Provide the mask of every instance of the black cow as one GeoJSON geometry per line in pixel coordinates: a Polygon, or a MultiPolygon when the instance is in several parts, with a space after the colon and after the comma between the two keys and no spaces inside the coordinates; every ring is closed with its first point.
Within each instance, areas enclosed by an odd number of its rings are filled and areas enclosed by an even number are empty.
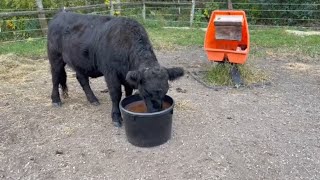
{"type": "Polygon", "coordinates": [[[145,100],[147,106],[148,112],[152,112],[159,111],[162,106],[162,100],[169,89],[168,80],[173,80],[184,75],[184,70],[178,67],[172,68],[166,68],[161,66],[158,62],[147,34],[143,26],[136,21],[128,18],[93,15],[85,15],[62,11],[57,14],[50,22],[48,32],[48,41],[47,45],[48,51],[48,57],[51,65],[52,81],[53,85],[51,98],[54,106],[60,106],[62,105],[59,93],[59,83],[61,86],[64,97],[68,97],[68,89],[66,83],[67,76],[64,68],[66,64],[72,68],[76,73],[76,77],[83,89],[89,102],[94,105],[100,105],[89,84],[89,77],[94,78],[104,76],[110,95],[112,102],[112,120],[115,126],[121,126],[121,116],[119,108],[119,103],[121,99],[121,85],[124,86],[126,96],[132,95],[133,89],[138,89],[141,97],[145,100]]]}

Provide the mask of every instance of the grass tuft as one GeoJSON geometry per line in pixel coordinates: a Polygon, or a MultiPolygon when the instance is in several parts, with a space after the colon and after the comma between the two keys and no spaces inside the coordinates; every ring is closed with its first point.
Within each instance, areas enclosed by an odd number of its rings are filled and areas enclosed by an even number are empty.
{"type": "MultiPolygon", "coordinates": [[[[229,86],[233,85],[232,79],[230,73],[232,66],[231,64],[227,63],[218,63],[210,68],[206,73],[204,78],[209,84],[216,85],[229,86]]],[[[238,65],[242,80],[243,80],[245,85],[248,85],[256,83],[262,83],[268,80],[269,79],[266,73],[260,70],[254,68],[250,65],[249,64],[245,64],[243,65],[238,65]]]]}

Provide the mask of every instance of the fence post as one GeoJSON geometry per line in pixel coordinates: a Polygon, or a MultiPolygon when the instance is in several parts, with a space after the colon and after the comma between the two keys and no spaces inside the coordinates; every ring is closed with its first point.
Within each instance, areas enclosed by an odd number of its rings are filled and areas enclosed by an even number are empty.
{"type": "Polygon", "coordinates": [[[181,13],[180,0],[178,0],[178,13],[180,16],[181,13]]]}
{"type": "Polygon", "coordinates": [[[114,9],[113,2],[112,1],[114,0],[110,0],[110,16],[113,16],[114,14],[114,9]]]}
{"type": "Polygon", "coordinates": [[[195,8],[195,0],[192,0],[192,4],[190,16],[190,27],[192,27],[194,18],[195,8]]]}
{"type": "Polygon", "coordinates": [[[233,9],[232,1],[230,0],[227,1],[228,9],[231,10],[233,9]]]}
{"type": "Polygon", "coordinates": [[[143,7],[142,10],[142,14],[143,20],[145,23],[146,19],[146,9],[145,0],[142,0],[143,7]]]}
{"type": "Polygon", "coordinates": [[[48,27],[45,14],[43,11],[43,5],[42,0],[36,0],[36,2],[38,9],[38,16],[41,29],[44,36],[48,35],[47,34],[47,29],[48,27]]]}
{"type": "Polygon", "coordinates": [[[117,0],[117,6],[116,11],[117,15],[120,15],[121,13],[121,0],[117,0]]]}

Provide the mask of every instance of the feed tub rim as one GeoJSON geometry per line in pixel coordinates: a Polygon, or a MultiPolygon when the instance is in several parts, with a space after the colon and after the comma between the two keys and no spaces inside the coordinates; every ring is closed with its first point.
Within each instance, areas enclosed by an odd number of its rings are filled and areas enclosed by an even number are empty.
{"type": "Polygon", "coordinates": [[[167,112],[172,111],[174,107],[175,103],[174,99],[168,95],[165,95],[164,99],[169,98],[172,102],[172,103],[169,108],[165,109],[161,111],[150,113],[146,112],[148,113],[139,113],[130,111],[126,109],[122,105],[123,101],[131,97],[136,97],[140,99],[138,100],[143,100],[140,96],[136,94],[137,95],[133,95],[126,97],[120,101],[119,106],[121,111],[123,111],[133,116],[140,117],[158,116],[165,114],[167,114],[167,112]]]}

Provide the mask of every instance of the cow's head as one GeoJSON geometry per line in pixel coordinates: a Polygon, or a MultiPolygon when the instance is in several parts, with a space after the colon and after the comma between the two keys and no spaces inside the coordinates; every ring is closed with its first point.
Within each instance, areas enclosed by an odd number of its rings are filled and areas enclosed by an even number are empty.
{"type": "Polygon", "coordinates": [[[126,77],[127,82],[135,88],[139,90],[139,93],[146,103],[148,112],[156,112],[162,110],[163,97],[167,94],[169,87],[168,81],[174,80],[184,75],[184,71],[183,68],[173,68],[155,67],[152,68],[147,68],[140,70],[133,71],[129,71],[126,77]]]}

